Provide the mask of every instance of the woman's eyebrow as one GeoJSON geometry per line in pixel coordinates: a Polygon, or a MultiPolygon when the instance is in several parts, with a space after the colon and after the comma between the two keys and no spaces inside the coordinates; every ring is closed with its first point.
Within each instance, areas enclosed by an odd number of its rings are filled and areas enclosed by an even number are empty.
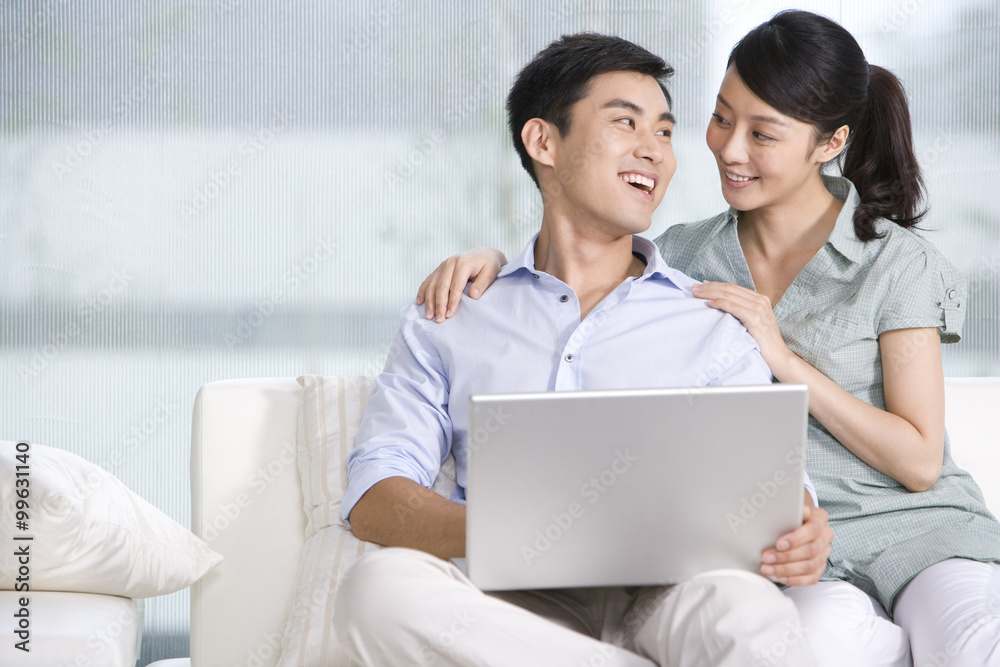
{"type": "MultiPolygon", "coordinates": [[[[754,115],[749,118],[757,121],[770,123],[786,127],[790,126],[788,122],[780,117],[763,115],[754,115]]],[[[721,94],[717,95],[717,99],[722,105],[731,110],[733,108],[725,99],[721,94]]]]}

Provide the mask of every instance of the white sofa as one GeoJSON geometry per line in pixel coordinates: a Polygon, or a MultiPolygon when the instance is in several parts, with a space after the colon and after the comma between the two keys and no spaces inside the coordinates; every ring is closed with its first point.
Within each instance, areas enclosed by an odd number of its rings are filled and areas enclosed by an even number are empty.
{"type": "Polygon", "coordinates": [[[143,625],[143,601],[118,596],[89,593],[33,590],[28,593],[0,590],[0,615],[3,619],[3,643],[0,647],[0,665],[7,667],[48,667],[84,665],[88,667],[125,667],[135,664],[139,655],[143,625]],[[19,619],[15,615],[27,609],[29,616],[28,652],[15,649],[15,643],[25,639],[14,634],[19,619]],[[20,598],[31,600],[25,608],[19,604],[20,598]]]}
{"type": "MultiPolygon", "coordinates": [[[[198,393],[194,409],[191,459],[193,518],[193,531],[226,559],[191,588],[191,664],[195,667],[241,666],[269,667],[277,663],[284,619],[290,602],[306,524],[294,455],[300,390],[295,378],[227,380],[206,385],[198,393]]],[[[1000,515],[1000,427],[994,412],[1000,404],[1000,378],[949,378],[946,384],[947,420],[955,461],[975,475],[993,512],[1000,515]]],[[[167,660],[156,667],[181,664],[167,660]]]]}

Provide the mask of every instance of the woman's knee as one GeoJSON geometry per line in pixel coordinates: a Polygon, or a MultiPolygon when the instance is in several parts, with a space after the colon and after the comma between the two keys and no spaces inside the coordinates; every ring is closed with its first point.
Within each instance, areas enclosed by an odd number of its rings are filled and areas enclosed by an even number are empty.
{"type": "Polygon", "coordinates": [[[904,667],[910,664],[909,642],[905,630],[891,622],[881,605],[867,594],[851,584],[843,581],[818,582],[811,586],[785,589],[784,594],[795,603],[816,661],[820,667],[846,665],[856,665],[860,667],[904,667]]]}
{"type": "Polygon", "coordinates": [[[896,621],[909,631],[915,667],[978,667],[1000,661],[1000,565],[961,559],[949,559],[927,568],[913,579],[898,597],[894,613],[896,621]]]}
{"type": "Polygon", "coordinates": [[[786,588],[784,594],[794,602],[804,623],[811,625],[837,626],[847,631],[855,631],[861,628],[883,622],[891,624],[888,616],[878,601],[852,584],[845,581],[823,581],[810,586],[786,588]]]}

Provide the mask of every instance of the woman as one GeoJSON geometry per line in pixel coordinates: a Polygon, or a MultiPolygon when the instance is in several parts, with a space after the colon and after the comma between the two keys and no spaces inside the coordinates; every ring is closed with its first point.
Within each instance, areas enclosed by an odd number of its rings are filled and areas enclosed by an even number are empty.
{"type": "MultiPolygon", "coordinates": [[[[777,381],[807,383],[810,394],[808,470],[837,535],[824,580],[814,586],[786,589],[798,607],[818,662],[832,665],[908,665],[962,665],[1000,664],[1000,525],[987,510],[976,483],[953,463],[944,429],[944,401],[940,343],[960,340],[965,282],[939,251],[910,230],[921,218],[922,181],[913,150],[906,97],[894,74],[867,63],[855,39],[837,23],[808,12],[786,11],[751,31],[732,51],[706,137],[718,165],[723,194],[731,209],[707,221],[671,227],[655,241],[669,264],[705,282],[693,294],[739,318],[756,340],[777,381]],[[841,159],[844,179],[822,175],[823,165],[841,159]]],[[[470,297],[478,298],[505,260],[492,250],[447,260],[421,287],[417,303],[425,301],[429,319],[450,317],[470,276],[470,297]]]]}

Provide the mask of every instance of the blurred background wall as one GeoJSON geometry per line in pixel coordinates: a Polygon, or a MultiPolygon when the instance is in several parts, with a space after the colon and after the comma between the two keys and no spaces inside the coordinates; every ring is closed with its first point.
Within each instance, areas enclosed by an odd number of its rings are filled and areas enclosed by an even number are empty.
{"type": "MultiPolygon", "coordinates": [[[[412,297],[421,279],[447,255],[488,243],[516,255],[540,219],[541,201],[505,135],[503,104],[509,82],[531,56],[561,34],[589,30],[618,34],[661,54],[678,69],[672,87],[678,120],[674,143],[680,168],[647,236],[653,237],[671,224],[705,218],[726,208],[704,134],[729,49],[747,30],[789,5],[817,11],[839,21],[856,36],[871,62],[891,68],[903,79],[911,99],[917,150],[926,172],[931,208],[923,228],[970,281],[964,342],[944,349],[947,375],[999,375],[1000,367],[1000,6],[993,0],[847,0],[786,3],[757,0],[579,0],[387,2],[199,0],[3,0],[0,4],[0,436],[68,448],[103,466],[184,525],[189,525],[188,451],[192,400],[201,384],[225,378],[378,372],[396,326],[398,309],[412,297]]],[[[155,659],[188,655],[188,595],[183,592],[149,601],[141,666],[155,659]]]]}

